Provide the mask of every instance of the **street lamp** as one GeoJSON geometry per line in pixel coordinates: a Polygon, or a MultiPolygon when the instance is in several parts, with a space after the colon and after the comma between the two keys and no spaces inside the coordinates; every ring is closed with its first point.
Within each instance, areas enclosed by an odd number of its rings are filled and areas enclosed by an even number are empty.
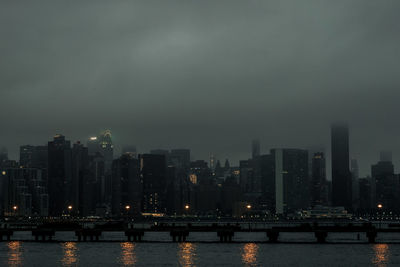
{"type": "MultiPolygon", "coordinates": [[[[382,212],[380,215],[379,228],[381,228],[382,218],[382,212]]],[[[377,207],[380,211],[382,210],[383,206],[382,204],[378,204],[377,207]]]]}
{"type": "Polygon", "coordinates": [[[131,207],[128,205],[126,205],[125,208],[128,212],[129,211],[131,207]]]}
{"type": "Polygon", "coordinates": [[[185,206],[186,211],[187,210],[191,209],[190,208],[190,207],[187,203],[185,206]]]}
{"type": "Polygon", "coordinates": [[[252,207],[249,203],[246,207],[249,211],[252,207]]]}

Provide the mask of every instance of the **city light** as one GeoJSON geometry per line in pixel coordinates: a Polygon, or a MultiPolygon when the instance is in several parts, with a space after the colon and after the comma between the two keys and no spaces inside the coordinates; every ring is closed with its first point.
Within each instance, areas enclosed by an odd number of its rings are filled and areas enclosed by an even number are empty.
{"type": "Polygon", "coordinates": [[[17,205],[13,206],[13,210],[15,211],[19,208],[16,206],[17,205]]]}
{"type": "Polygon", "coordinates": [[[129,210],[131,207],[128,205],[126,205],[125,208],[127,210],[129,210]]]}
{"type": "Polygon", "coordinates": [[[252,207],[249,203],[246,207],[247,209],[251,209],[252,207]]]}
{"type": "Polygon", "coordinates": [[[382,204],[378,204],[377,206],[380,210],[381,208],[382,210],[383,206],[382,204]]]}
{"type": "Polygon", "coordinates": [[[187,210],[191,207],[187,204],[185,206],[186,211],[187,210]]]}
{"type": "Polygon", "coordinates": [[[73,206],[72,208],[72,205],[70,205],[66,208],[68,208],[68,210],[72,210],[73,206]]]}

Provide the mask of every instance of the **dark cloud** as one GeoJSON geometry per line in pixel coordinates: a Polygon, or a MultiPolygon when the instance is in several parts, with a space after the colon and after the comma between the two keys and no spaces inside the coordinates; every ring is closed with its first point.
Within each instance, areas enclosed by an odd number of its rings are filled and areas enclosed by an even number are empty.
{"type": "Polygon", "coordinates": [[[104,128],[112,128],[117,144],[134,143],[143,151],[157,147],[191,147],[196,158],[206,158],[212,151],[222,159],[228,157],[235,161],[250,156],[250,141],[254,136],[261,139],[264,153],[270,148],[280,146],[303,147],[323,144],[329,149],[329,125],[331,121],[347,120],[351,128],[351,154],[360,161],[362,175],[368,173],[370,164],[376,161],[379,149],[390,149],[394,151],[396,165],[400,166],[400,127],[397,122],[400,76],[400,25],[398,15],[400,4],[397,0],[375,1],[355,0],[323,1],[121,1],[5,1],[0,2],[0,98],[2,102],[0,112],[2,140],[16,158],[18,145],[28,143],[45,143],[55,132],[61,132],[73,140],[84,139],[104,128]]]}

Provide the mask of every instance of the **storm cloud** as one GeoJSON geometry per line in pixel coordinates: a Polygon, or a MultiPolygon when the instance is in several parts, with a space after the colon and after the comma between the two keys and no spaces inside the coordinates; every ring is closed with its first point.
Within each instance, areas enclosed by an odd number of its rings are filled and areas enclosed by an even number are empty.
{"type": "Polygon", "coordinates": [[[115,145],[136,144],[141,153],[153,148],[187,147],[192,149],[194,157],[207,159],[210,153],[216,154],[219,159],[229,158],[235,163],[250,156],[250,142],[253,137],[260,138],[263,153],[274,147],[306,147],[323,144],[329,155],[330,123],[334,121],[347,121],[350,127],[350,143],[351,157],[359,160],[362,175],[368,174],[370,164],[377,162],[379,150],[393,150],[394,164],[400,167],[400,126],[398,122],[400,91],[400,2],[396,0],[375,1],[371,0],[239,1],[165,1],[14,1],[2,0],[0,4],[0,96],[1,142],[9,149],[11,157],[18,158],[18,146],[25,144],[44,144],[56,133],[62,133],[73,141],[84,140],[104,129],[112,129],[115,145]]]}

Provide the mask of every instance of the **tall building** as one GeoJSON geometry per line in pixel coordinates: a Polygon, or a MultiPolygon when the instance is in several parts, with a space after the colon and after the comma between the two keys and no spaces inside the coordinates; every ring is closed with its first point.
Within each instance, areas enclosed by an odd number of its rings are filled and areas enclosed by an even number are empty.
{"type": "Polygon", "coordinates": [[[309,190],[308,167],[308,151],[300,149],[272,149],[271,154],[274,159],[275,196],[275,214],[285,214],[297,211],[301,209],[306,209],[309,205],[309,198],[310,194],[309,190]]]}
{"type": "Polygon", "coordinates": [[[169,164],[174,166],[179,169],[179,168],[184,169],[188,169],[190,166],[190,162],[191,158],[190,153],[190,149],[172,149],[170,153],[170,155],[169,164]]]}
{"type": "Polygon", "coordinates": [[[8,160],[8,152],[7,148],[3,147],[0,147],[0,166],[2,166],[4,162],[8,160]]]}
{"type": "Polygon", "coordinates": [[[355,159],[351,159],[350,168],[352,180],[352,192],[353,206],[353,210],[357,210],[359,209],[360,201],[360,184],[358,180],[359,180],[359,172],[358,161],[355,159]]]}
{"type": "Polygon", "coordinates": [[[95,155],[97,153],[101,153],[99,141],[99,138],[96,136],[91,136],[87,141],[88,154],[91,155],[95,155]]]}
{"type": "Polygon", "coordinates": [[[112,163],[113,159],[113,149],[114,147],[112,141],[112,137],[111,132],[110,130],[106,130],[100,134],[98,138],[98,142],[100,147],[100,153],[103,155],[105,163],[105,168],[106,172],[110,172],[111,170],[112,163]]]}
{"type": "Polygon", "coordinates": [[[260,141],[258,139],[254,139],[252,142],[252,157],[253,159],[259,156],[260,156],[260,141]]]}
{"type": "Polygon", "coordinates": [[[375,183],[375,200],[374,207],[376,208],[378,204],[382,205],[384,210],[391,211],[399,211],[399,197],[400,191],[399,180],[398,175],[394,175],[394,166],[391,161],[380,161],[376,164],[371,166],[371,172],[372,178],[375,183]]]}
{"type": "Polygon", "coordinates": [[[341,206],[348,210],[352,210],[352,180],[350,171],[349,166],[349,131],[347,125],[339,124],[335,124],[331,126],[331,146],[332,168],[332,206],[341,206]]]}
{"type": "Polygon", "coordinates": [[[141,195],[142,191],[141,184],[139,177],[139,167],[138,160],[129,153],[124,153],[120,158],[113,160],[112,171],[112,178],[113,182],[112,187],[113,188],[112,195],[112,213],[117,216],[122,215],[134,214],[136,215],[140,213],[141,209],[141,195]]]}
{"type": "Polygon", "coordinates": [[[95,186],[91,181],[88,168],[88,148],[86,147],[78,141],[79,142],[74,143],[71,152],[71,166],[72,170],[71,173],[71,191],[69,195],[67,200],[69,204],[73,206],[74,214],[78,214],[82,216],[90,215],[93,210],[93,205],[84,200],[88,196],[90,200],[94,198],[94,190],[95,186]]]}
{"type": "Polygon", "coordinates": [[[324,206],[328,205],[328,196],[326,178],[326,165],[325,160],[324,153],[320,152],[314,154],[312,158],[312,164],[311,187],[311,198],[312,202],[310,203],[314,206],[319,205],[324,205],[324,206]]]}
{"type": "Polygon", "coordinates": [[[140,177],[143,188],[142,207],[142,211],[146,213],[164,213],[166,210],[165,204],[166,194],[166,181],[167,175],[166,164],[166,160],[164,155],[154,154],[143,154],[139,155],[140,173],[140,177]]]}
{"type": "Polygon", "coordinates": [[[66,141],[64,135],[56,134],[53,141],[48,142],[48,180],[49,202],[49,213],[53,216],[60,216],[65,212],[69,204],[68,199],[71,193],[72,177],[71,170],[71,146],[70,141],[66,141]]]}

